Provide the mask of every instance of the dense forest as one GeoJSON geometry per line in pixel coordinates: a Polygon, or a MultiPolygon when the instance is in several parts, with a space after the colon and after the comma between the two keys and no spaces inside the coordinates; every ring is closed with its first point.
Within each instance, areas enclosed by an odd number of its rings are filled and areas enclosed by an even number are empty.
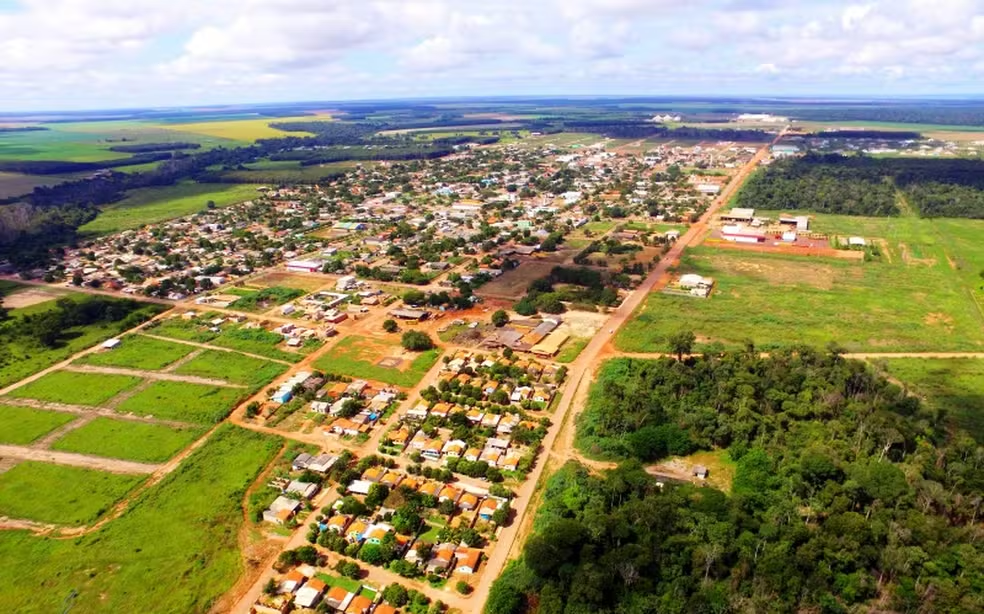
{"type": "Polygon", "coordinates": [[[909,131],[876,130],[862,129],[852,130],[848,129],[835,129],[831,130],[823,130],[819,132],[808,134],[805,136],[823,138],[858,139],[895,140],[918,140],[923,137],[919,132],[909,131]]]}
{"type": "Polygon", "coordinates": [[[198,149],[202,147],[199,143],[183,142],[169,142],[167,143],[151,143],[120,145],[116,145],[109,148],[110,151],[125,153],[146,153],[155,152],[174,151],[188,149],[198,149]]]}
{"type": "Polygon", "coordinates": [[[923,217],[947,217],[984,218],[984,161],[963,159],[881,158],[811,153],[803,157],[780,160],[750,177],[736,197],[736,206],[778,210],[799,209],[853,215],[884,216],[897,215],[896,188],[901,189],[909,202],[923,217]]]}
{"type": "Polygon", "coordinates": [[[610,120],[582,121],[566,120],[556,126],[568,132],[580,132],[595,133],[614,138],[662,138],[696,140],[720,140],[750,142],[766,142],[772,139],[765,131],[751,129],[682,127],[671,128],[648,120],[630,120],[618,121],[610,120]]]}
{"type": "Polygon", "coordinates": [[[978,523],[984,485],[984,448],[964,433],[950,431],[944,414],[931,411],[895,385],[875,375],[865,364],[807,348],[762,357],[753,350],[684,360],[614,360],[605,365],[578,430],[583,450],[628,458],[622,465],[600,477],[572,461],[550,479],[522,557],[494,584],[486,609],[487,614],[761,612],[921,612],[958,613],[984,611],[984,553],[978,523]],[[668,438],[658,430],[668,425],[694,449],[726,449],[736,468],[730,492],[671,482],[662,487],[638,463],[668,438]]]}
{"type": "Polygon", "coordinates": [[[948,105],[940,101],[935,101],[931,106],[927,104],[907,106],[885,105],[874,105],[866,107],[838,107],[807,109],[792,108],[787,111],[794,119],[820,121],[865,121],[973,126],[984,126],[984,104],[971,105],[965,104],[948,105]]]}

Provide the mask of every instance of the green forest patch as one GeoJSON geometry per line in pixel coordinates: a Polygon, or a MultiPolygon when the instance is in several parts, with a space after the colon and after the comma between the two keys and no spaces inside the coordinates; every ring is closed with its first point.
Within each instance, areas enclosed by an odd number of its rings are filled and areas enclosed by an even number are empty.
{"type": "Polygon", "coordinates": [[[7,405],[0,405],[0,443],[6,444],[23,445],[29,444],[76,418],[75,414],[43,410],[33,408],[7,405]]]}
{"type": "Polygon", "coordinates": [[[99,417],[78,429],[72,430],[54,443],[51,447],[56,450],[150,463],[159,463],[167,460],[192,443],[204,432],[204,428],[176,428],[168,426],[99,417]]]}
{"type": "Polygon", "coordinates": [[[34,399],[42,401],[67,404],[94,406],[101,406],[120,393],[133,387],[142,382],[141,378],[122,375],[85,373],[65,371],[55,371],[8,393],[10,397],[34,399]]]}
{"type": "Polygon", "coordinates": [[[215,386],[211,386],[172,381],[157,381],[123,401],[116,410],[122,413],[131,413],[143,416],[152,416],[159,419],[189,422],[200,424],[213,424],[225,418],[243,394],[244,390],[215,386]]]}

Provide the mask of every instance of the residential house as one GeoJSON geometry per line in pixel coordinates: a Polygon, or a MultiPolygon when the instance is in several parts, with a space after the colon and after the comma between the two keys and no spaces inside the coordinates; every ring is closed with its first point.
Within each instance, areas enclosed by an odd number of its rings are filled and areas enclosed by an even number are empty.
{"type": "Polygon", "coordinates": [[[480,518],[486,521],[491,521],[493,516],[500,506],[501,504],[497,499],[490,497],[485,499],[484,499],[479,507],[478,514],[480,518]]]}
{"type": "Polygon", "coordinates": [[[324,582],[316,578],[311,578],[303,587],[297,591],[294,601],[295,605],[302,608],[313,608],[317,605],[325,591],[327,586],[324,582]]]}
{"type": "Polygon", "coordinates": [[[468,448],[463,457],[466,461],[475,462],[480,458],[481,452],[478,448],[468,448]]]}
{"type": "Polygon", "coordinates": [[[337,514],[328,519],[326,526],[326,530],[341,534],[344,534],[352,519],[351,515],[341,514],[337,514]]]}
{"type": "Polygon", "coordinates": [[[287,523],[297,512],[303,506],[300,501],[283,496],[278,496],[273,502],[268,509],[263,512],[263,519],[264,521],[282,525],[287,523]]]}
{"type": "Polygon", "coordinates": [[[296,494],[300,496],[304,499],[311,499],[320,489],[320,485],[316,483],[302,482],[292,479],[285,489],[285,493],[290,494],[296,494]]]}
{"type": "Polygon", "coordinates": [[[462,453],[465,451],[467,443],[461,440],[450,440],[442,447],[442,454],[447,458],[460,458],[462,453]]]}
{"type": "Polygon", "coordinates": [[[503,453],[499,450],[492,448],[485,448],[480,455],[479,460],[486,463],[491,466],[497,466],[498,463],[503,453]]]}
{"type": "Polygon", "coordinates": [[[365,542],[372,544],[381,544],[384,537],[389,533],[393,531],[393,527],[391,525],[384,523],[377,523],[367,528],[365,535],[365,542]]]}
{"type": "Polygon", "coordinates": [[[500,421],[502,416],[498,414],[490,413],[484,416],[481,421],[482,427],[497,427],[500,421]]]}
{"type": "Polygon", "coordinates": [[[336,586],[329,590],[325,598],[326,605],[337,611],[344,611],[351,603],[355,596],[354,594],[349,592],[343,588],[336,586]]]}
{"type": "Polygon", "coordinates": [[[368,614],[374,602],[367,597],[360,595],[356,595],[351,601],[347,608],[344,609],[345,614],[368,614]]]}
{"type": "Polygon", "coordinates": [[[398,446],[405,447],[409,441],[411,436],[409,431],[406,428],[402,427],[400,429],[387,433],[386,437],[391,444],[398,446]]]}
{"type": "Polygon", "coordinates": [[[396,488],[400,483],[402,479],[402,475],[396,472],[392,471],[387,471],[382,477],[379,481],[379,483],[385,485],[391,490],[396,488]]]}
{"type": "Polygon", "coordinates": [[[369,526],[363,520],[356,520],[351,523],[345,533],[345,539],[351,543],[356,543],[360,542],[364,539],[369,526]]]}
{"type": "Polygon", "coordinates": [[[292,593],[297,591],[305,581],[306,578],[299,570],[295,569],[289,572],[280,583],[279,588],[280,592],[287,593],[292,593]]]}
{"type": "Polygon", "coordinates": [[[437,546],[433,551],[431,557],[426,566],[427,573],[442,573],[451,568],[455,558],[455,548],[453,544],[445,543],[437,546]]]}
{"type": "Polygon", "coordinates": [[[379,482],[387,470],[381,466],[367,468],[362,475],[362,480],[374,483],[379,482]]]}
{"type": "Polygon", "coordinates": [[[408,419],[422,421],[426,419],[429,414],[427,402],[421,401],[409,410],[405,414],[408,419]]]}
{"type": "Polygon", "coordinates": [[[460,490],[450,486],[445,486],[438,495],[439,502],[442,502],[446,500],[449,500],[456,503],[462,494],[460,490]]]}
{"type": "Polygon", "coordinates": [[[460,548],[455,551],[456,559],[456,563],[455,570],[457,573],[468,574],[470,575],[476,573],[481,559],[482,551],[478,549],[470,548],[460,548]]]}
{"type": "Polygon", "coordinates": [[[338,457],[328,454],[321,454],[310,461],[307,468],[312,471],[323,475],[328,473],[338,459],[338,457]]]}
{"type": "Polygon", "coordinates": [[[494,449],[500,451],[504,451],[508,449],[510,444],[510,440],[506,438],[488,438],[486,441],[486,449],[494,449]]]}
{"type": "Polygon", "coordinates": [[[476,495],[467,492],[462,494],[457,503],[458,508],[464,511],[471,511],[477,508],[480,501],[476,495]]]}

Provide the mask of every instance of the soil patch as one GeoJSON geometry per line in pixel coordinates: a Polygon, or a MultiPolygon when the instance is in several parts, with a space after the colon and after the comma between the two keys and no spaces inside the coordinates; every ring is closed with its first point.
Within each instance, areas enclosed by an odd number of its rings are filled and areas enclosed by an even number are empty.
{"type": "Polygon", "coordinates": [[[52,290],[40,288],[28,288],[3,297],[4,306],[9,309],[15,309],[28,307],[53,300],[64,295],[63,293],[52,290]]]}

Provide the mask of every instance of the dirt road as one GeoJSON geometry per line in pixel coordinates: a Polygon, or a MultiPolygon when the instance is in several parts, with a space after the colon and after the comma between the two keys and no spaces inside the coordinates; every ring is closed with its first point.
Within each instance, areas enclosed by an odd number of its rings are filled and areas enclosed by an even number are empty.
{"type": "Polygon", "coordinates": [[[60,464],[123,474],[151,474],[160,469],[161,465],[71,453],[9,445],[0,445],[0,457],[60,464]]]}
{"type": "Polygon", "coordinates": [[[68,371],[86,373],[120,375],[139,377],[148,380],[158,380],[234,388],[245,389],[244,385],[230,383],[224,380],[163,372],[147,371],[116,367],[108,367],[89,365],[73,365],[68,366],[63,370],[68,371]]]}

